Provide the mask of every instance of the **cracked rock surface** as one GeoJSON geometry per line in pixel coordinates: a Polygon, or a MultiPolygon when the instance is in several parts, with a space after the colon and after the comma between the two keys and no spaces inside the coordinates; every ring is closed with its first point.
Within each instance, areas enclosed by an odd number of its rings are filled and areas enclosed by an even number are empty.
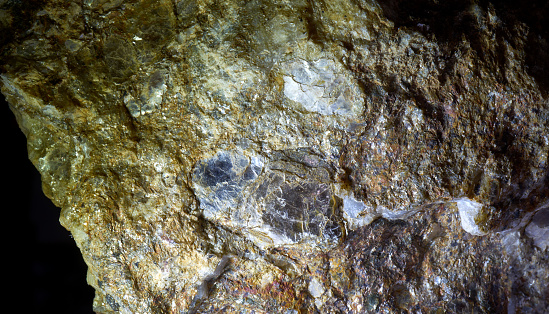
{"type": "Polygon", "coordinates": [[[549,87],[548,4],[541,0],[522,5],[506,2],[472,1],[276,0],[149,0],[21,1],[0,0],[0,87],[28,141],[29,158],[41,174],[44,192],[61,210],[60,223],[71,232],[88,267],[87,281],[97,291],[92,308],[99,313],[380,313],[475,312],[544,313],[549,311],[549,87]]]}

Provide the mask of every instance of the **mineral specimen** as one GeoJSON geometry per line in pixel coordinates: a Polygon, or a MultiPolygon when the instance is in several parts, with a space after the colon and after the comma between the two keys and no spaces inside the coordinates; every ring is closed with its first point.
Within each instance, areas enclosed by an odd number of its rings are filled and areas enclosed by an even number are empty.
{"type": "Polygon", "coordinates": [[[549,101],[547,2],[533,1],[529,6],[483,1],[264,0],[91,0],[79,1],[49,0],[24,2],[0,0],[1,89],[27,138],[29,158],[42,175],[44,193],[61,209],[60,223],[70,230],[88,267],[87,282],[95,288],[94,312],[165,313],[261,312],[269,313],[476,312],[542,313],[549,311],[549,101]]]}

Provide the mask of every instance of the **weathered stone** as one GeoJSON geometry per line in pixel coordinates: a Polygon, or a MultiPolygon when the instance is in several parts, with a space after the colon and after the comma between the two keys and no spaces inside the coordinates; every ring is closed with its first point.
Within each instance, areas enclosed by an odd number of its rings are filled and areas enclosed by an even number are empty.
{"type": "Polygon", "coordinates": [[[60,221],[72,234],[88,266],[88,283],[95,288],[94,311],[127,313],[249,311],[276,313],[319,312],[545,312],[549,309],[548,216],[549,188],[549,101],[546,4],[539,0],[532,7],[476,1],[422,2],[361,0],[267,1],[90,0],[80,3],[57,0],[44,0],[25,7],[17,1],[0,1],[1,89],[27,138],[29,158],[41,173],[44,191],[62,211],[60,221]]]}

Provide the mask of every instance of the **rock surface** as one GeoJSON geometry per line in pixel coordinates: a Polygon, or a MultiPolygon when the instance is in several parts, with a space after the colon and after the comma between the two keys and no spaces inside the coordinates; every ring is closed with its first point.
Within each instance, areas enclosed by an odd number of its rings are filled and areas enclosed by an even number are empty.
{"type": "Polygon", "coordinates": [[[29,158],[41,173],[44,191],[61,210],[60,222],[71,232],[89,268],[87,280],[95,289],[94,311],[132,313],[263,312],[267,313],[462,312],[542,313],[549,311],[549,104],[547,3],[537,0],[527,6],[483,1],[397,1],[351,0],[324,1],[162,0],[88,0],[81,2],[46,0],[33,2],[0,1],[1,89],[27,138],[29,158]]]}

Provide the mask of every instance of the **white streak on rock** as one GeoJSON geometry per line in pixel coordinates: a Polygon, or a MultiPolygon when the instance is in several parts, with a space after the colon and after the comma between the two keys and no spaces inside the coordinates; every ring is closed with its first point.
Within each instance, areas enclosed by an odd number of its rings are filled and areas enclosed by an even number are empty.
{"type": "Polygon", "coordinates": [[[367,206],[362,202],[357,200],[351,195],[349,196],[343,196],[343,214],[345,218],[349,224],[349,228],[353,230],[360,227],[370,224],[378,215],[371,208],[367,206]]]}
{"type": "Polygon", "coordinates": [[[478,215],[483,205],[477,202],[471,200],[467,198],[456,199],[456,202],[459,212],[461,220],[461,225],[464,230],[472,235],[480,236],[486,234],[485,232],[481,231],[478,225],[476,224],[475,219],[478,215]]]}
{"type": "Polygon", "coordinates": [[[318,298],[322,296],[322,295],[325,291],[325,289],[323,285],[317,278],[314,278],[309,282],[308,289],[310,293],[314,298],[318,298]]]}
{"type": "Polygon", "coordinates": [[[359,88],[357,84],[350,76],[346,75],[343,69],[332,60],[326,59],[320,59],[313,62],[309,62],[302,60],[298,60],[290,63],[285,66],[285,70],[286,74],[283,78],[284,82],[284,93],[286,97],[302,105],[304,109],[311,112],[316,112],[325,115],[337,114],[342,115],[347,115],[360,112],[362,107],[362,96],[359,88]]]}

